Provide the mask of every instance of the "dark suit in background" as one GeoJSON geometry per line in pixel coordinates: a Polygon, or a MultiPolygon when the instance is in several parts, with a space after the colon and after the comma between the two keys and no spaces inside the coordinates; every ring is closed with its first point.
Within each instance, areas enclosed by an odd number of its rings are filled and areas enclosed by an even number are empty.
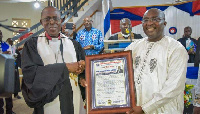
{"type": "MultiPolygon", "coordinates": [[[[121,32],[119,32],[111,36],[108,40],[123,40],[130,39],[130,35],[129,37],[124,37],[121,32]]],[[[132,32],[131,33],[131,38],[134,39],[139,39],[143,38],[140,34],[136,34],[132,32]]]]}
{"type": "MultiPolygon", "coordinates": [[[[181,38],[177,40],[184,46],[187,51],[188,51],[186,48],[186,41],[189,39],[187,38],[181,38]]],[[[194,63],[195,55],[196,54],[189,54],[188,53],[189,57],[188,63],[194,63]]],[[[197,40],[193,38],[190,38],[191,42],[192,40],[197,46],[197,40]]]]}
{"type": "Polygon", "coordinates": [[[195,58],[194,65],[195,67],[199,67],[200,59],[200,38],[198,38],[197,45],[195,58]]]}

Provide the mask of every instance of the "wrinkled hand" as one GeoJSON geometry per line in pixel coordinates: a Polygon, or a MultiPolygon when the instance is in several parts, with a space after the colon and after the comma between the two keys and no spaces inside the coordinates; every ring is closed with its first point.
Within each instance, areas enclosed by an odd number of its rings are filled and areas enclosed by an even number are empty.
{"type": "Polygon", "coordinates": [[[80,60],[79,62],[78,60],[78,71],[77,69],[76,74],[78,74],[82,73],[85,68],[85,61],[84,60],[80,60]]]}
{"type": "Polygon", "coordinates": [[[128,114],[143,114],[144,113],[141,106],[136,106],[134,107],[130,110],[127,112],[125,113],[128,114]]]}
{"type": "Polygon", "coordinates": [[[94,49],[94,46],[93,45],[89,45],[83,48],[83,49],[87,50],[90,49],[94,49]]]}
{"type": "Polygon", "coordinates": [[[193,109],[193,114],[200,114],[200,107],[196,107],[196,105],[193,109]]]}
{"type": "Polygon", "coordinates": [[[7,51],[3,52],[3,54],[11,54],[11,52],[10,51],[7,51]]]}
{"type": "Polygon", "coordinates": [[[66,67],[67,67],[69,72],[74,73],[78,70],[78,62],[75,62],[71,63],[66,63],[66,67]]]}
{"type": "Polygon", "coordinates": [[[83,60],[79,60],[81,61],[70,63],[66,63],[66,67],[67,67],[69,72],[77,74],[80,74],[82,71],[83,73],[83,71],[85,68],[85,61],[83,60]]]}

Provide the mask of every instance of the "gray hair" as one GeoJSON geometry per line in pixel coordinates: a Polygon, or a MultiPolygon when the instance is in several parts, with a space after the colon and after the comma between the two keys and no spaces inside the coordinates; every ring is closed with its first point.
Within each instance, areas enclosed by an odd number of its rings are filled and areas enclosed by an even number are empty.
{"type": "Polygon", "coordinates": [[[130,25],[131,23],[130,19],[126,18],[124,18],[120,20],[120,25],[123,23],[125,23],[125,20],[128,20],[130,25]]]}
{"type": "Polygon", "coordinates": [[[61,17],[61,13],[56,7],[50,6],[48,6],[44,8],[41,13],[41,18],[43,14],[43,13],[45,10],[46,9],[51,8],[56,9],[56,10],[60,15],[61,17]]]}

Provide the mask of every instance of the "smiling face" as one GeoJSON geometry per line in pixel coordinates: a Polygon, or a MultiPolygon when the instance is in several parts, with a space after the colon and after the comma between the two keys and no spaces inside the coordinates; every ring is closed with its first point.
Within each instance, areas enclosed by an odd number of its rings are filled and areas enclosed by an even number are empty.
{"type": "Polygon", "coordinates": [[[129,31],[129,28],[131,32],[131,26],[132,28],[131,23],[131,21],[127,18],[122,18],[124,19],[120,20],[120,28],[122,33],[127,35],[128,34],[130,33],[127,33],[126,29],[127,30],[129,31]]]}
{"type": "Polygon", "coordinates": [[[42,25],[43,26],[45,31],[52,37],[58,37],[59,35],[59,33],[61,29],[61,16],[59,12],[56,8],[52,7],[46,7],[42,12],[41,16],[41,20],[40,21],[42,25]]]}
{"type": "Polygon", "coordinates": [[[143,24],[142,22],[143,29],[145,33],[148,37],[148,41],[153,42],[154,42],[158,41],[164,37],[164,28],[166,25],[165,17],[163,12],[160,10],[154,8],[152,9],[151,9],[145,12],[145,13],[143,17],[143,24]]]}
{"type": "Polygon", "coordinates": [[[85,19],[84,17],[83,24],[85,26],[85,30],[86,29],[89,31],[91,29],[92,25],[92,21],[90,17],[86,17],[85,19]]]}
{"type": "Polygon", "coordinates": [[[184,37],[186,38],[190,38],[192,33],[192,31],[191,27],[185,27],[184,30],[184,37]]]}

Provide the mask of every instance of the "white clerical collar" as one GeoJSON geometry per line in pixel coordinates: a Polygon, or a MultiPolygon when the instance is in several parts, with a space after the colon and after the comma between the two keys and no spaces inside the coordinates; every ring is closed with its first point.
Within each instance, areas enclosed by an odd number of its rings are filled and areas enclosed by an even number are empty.
{"type": "MultiPolygon", "coordinates": [[[[52,40],[52,37],[46,32],[45,31],[45,36],[46,36],[48,40],[52,40]]],[[[58,38],[58,39],[62,38],[60,36],[60,32],[58,38]]]]}
{"type": "Polygon", "coordinates": [[[126,35],[121,32],[122,36],[125,37],[129,37],[131,35],[129,34],[126,35]]]}
{"type": "Polygon", "coordinates": [[[49,41],[55,42],[59,40],[59,38],[55,38],[51,37],[53,38],[49,41]]]}

